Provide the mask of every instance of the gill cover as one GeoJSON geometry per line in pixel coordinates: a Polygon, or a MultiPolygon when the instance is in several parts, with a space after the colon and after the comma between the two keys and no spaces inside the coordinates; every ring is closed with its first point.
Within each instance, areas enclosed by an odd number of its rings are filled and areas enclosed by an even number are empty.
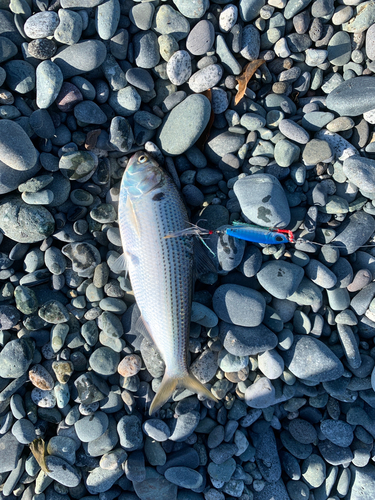
{"type": "Polygon", "coordinates": [[[160,185],[164,178],[163,172],[156,162],[150,157],[144,153],[138,151],[130,160],[126,168],[122,181],[122,187],[124,187],[131,196],[136,197],[146,194],[160,185]]]}

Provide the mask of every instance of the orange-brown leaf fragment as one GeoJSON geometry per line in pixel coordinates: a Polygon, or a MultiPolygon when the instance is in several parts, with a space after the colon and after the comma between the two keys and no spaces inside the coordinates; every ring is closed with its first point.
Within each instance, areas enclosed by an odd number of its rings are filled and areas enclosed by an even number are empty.
{"type": "Polygon", "coordinates": [[[245,67],[241,75],[236,78],[239,87],[237,93],[235,97],[235,105],[238,104],[245,94],[247,86],[250,80],[256,71],[266,60],[258,59],[248,63],[245,67]]]}
{"type": "Polygon", "coordinates": [[[37,462],[43,471],[47,474],[50,472],[47,467],[45,460],[46,454],[45,441],[41,438],[37,438],[31,443],[30,444],[30,449],[37,462]]]}

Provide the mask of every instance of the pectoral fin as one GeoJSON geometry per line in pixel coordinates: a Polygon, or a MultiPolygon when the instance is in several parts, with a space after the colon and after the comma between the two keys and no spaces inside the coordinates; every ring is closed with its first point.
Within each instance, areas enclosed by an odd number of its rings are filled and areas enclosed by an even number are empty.
{"type": "Polygon", "coordinates": [[[133,227],[136,232],[138,237],[140,237],[140,230],[138,220],[136,216],[133,204],[129,196],[128,196],[126,201],[126,205],[129,221],[129,222],[133,227]]]}
{"type": "Polygon", "coordinates": [[[119,274],[123,271],[125,271],[126,274],[127,272],[127,264],[125,255],[124,253],[118,257],[112,265],[111,269],[114,273],[119,274]]]}
{"type": "Polygon", "coordinates": [[[192,375],[188,373],[183,377],[172,377],[166,372],[159,388],[151,404],[149,412],[150,416],[164,405],[170,398],[177,387],[183,387],[193,392],[203,396],[217,403],[217,400],[207,388],[192,375]]]}

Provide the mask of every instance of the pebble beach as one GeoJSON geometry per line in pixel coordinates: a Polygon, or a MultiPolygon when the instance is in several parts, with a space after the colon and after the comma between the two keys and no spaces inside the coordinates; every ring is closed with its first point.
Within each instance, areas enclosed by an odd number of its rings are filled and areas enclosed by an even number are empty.
{"type": "Polygon", "coordinates": [[[375,496],[375,130],[375,1],[345,0],[0,0],[0,500],[373,500],[375,496]],[[148,411],[165,369],[164,361],[139,323],[140,314],[128,277],[114,266],[122,250],[117,218],[121,177],[133,152],[143,150],[165,168],[183,194],[191,222],[214,233],[203,237],[217,271],[198,275],[193,300],[188,358],[192,374],[216,396],[218,404],[179,388],[163,408],[150,417],[148,411]],[[294,231],[295,243],[276,245],[253,244],[224,235],[224,229],[237,221],[294,231]],[[253,61],[263,61],[241,88],[241,79],[253,61]]]}

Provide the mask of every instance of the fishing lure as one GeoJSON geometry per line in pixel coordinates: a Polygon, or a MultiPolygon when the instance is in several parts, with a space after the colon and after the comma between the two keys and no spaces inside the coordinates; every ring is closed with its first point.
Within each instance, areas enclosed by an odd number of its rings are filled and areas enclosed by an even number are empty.
{"type": "Polygon", "coordinates": [[[226,234],[233,237],[251,242],[265,244],[272,244],[295,243],[293,232],[289,230],[262,227],[240,222],[233,222],[233,225],[223,230],[207,230],[193,224],[189,228],[167,235],[165,238],[175,237],[189,235],[195,235],[202,239],[201,237],[205,235],[220,234],[226,234]]]}
{"type": "Polygon", "coordinates": [[[295,243],[293,232],[291,230],[287,230],[275,228],[269,228],[238,222],[234,222],[232,226],[224,230],[226,235],[251,242],[267,244],[295,243]]]}

